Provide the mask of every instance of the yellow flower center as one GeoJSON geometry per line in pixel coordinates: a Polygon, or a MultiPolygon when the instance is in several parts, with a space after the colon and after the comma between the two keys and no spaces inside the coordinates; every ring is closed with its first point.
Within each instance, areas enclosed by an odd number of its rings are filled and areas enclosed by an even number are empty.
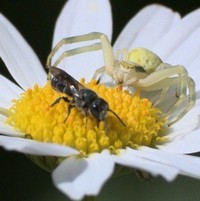
{"type": "Polygon", "coordinates": [[[75,107],[73,107],[66,121],[65,121],[68,111],[68,103],[62,100],[53,106],[50,105],[59,97],[65,95],[54,91],[48,81],[44,87],[41,87],[35,85],[33,89],[29,89],[22,94],[20,100],[13,100],[13,105],[10,109],[11,115],[7,118],[7,123],[13,126],[18,130],[24,133],[35,141],[50,142],[60,144],[72,147],[79,150],[81,154],[86,155],[95,152],[100,152],[104,149],[110,149],[112,153],[116,153],[118,149],[127,147],[136,148],[141,145],[152,146],[165,141],[166,139],[161,132],[165,123],[165,119],[161,117],[161,111],[153,107],[151,102],[146,99],[140,99],[139,94],[131,95],[128,91],[124,91],[119,88],[106,87],[105,85],[96,83],[96,80],[86,84],[82,79],[82,84],[94,91],[102,98],[108,102],[110,109],[114,111],[126,125],[126,127],[121,124],[119,120],[112,113],[108,111],[106,122],[108,128],[106,133],[105,124],[103,120],[98,126],[95,119],[89,115],[85,116],[80,110],[75,107]]]}

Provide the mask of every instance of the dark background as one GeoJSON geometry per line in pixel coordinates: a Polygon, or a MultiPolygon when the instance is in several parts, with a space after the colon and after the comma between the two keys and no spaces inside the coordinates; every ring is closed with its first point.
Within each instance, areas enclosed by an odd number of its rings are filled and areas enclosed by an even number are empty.
{"type": "MultiPolygon", "coordinates": [[[[39,168],[30,161],[24,155],[12,152],[7,152],[0,148],[0,201],[46,201],[67,201],[68,199],[55,189],[52,183],[50,174],[39,168]]],[[[63,0],[0,0],[0,10],[18,29],[34,49],[43,64],[45,64],[47,56],[50,50],[52,37],[55,21],[65,1],[63,0]]],[[[200,200],[200,181],[193,179],[180,176],[172,183],[168,183],[161,178],[155,178],[152,183],[142,182],[133,174],[127,176],[115,178],[107,182],[102,191],[98,200],[105,201],[141,201],[145,200],[152,201],[193,201],[200,200]]],[[[184,15],[191,11],[200,7],[200,0],[165,0],[161,1],[141,0],[112,0],[111,2],[113,11],[114,29],[113,39],[115,39],[120,32],[127,21],[139,10],[146,5],[153,3],[159,3],[168,6],[184,15]]],[[[0,60],[1,72],[2,73],[10,78],[5,67],[0,60]]]]}

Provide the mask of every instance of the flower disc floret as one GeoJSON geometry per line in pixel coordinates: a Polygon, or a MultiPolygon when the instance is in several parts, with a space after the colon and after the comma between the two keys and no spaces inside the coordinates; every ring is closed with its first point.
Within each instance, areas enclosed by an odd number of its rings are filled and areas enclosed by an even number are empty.
{"type": "Polygon", "coordinates": [[[161,111],[154,107],[146,98],[140,99],[139,94],[132,95],[126,90],[124,91],[119,88],[107,87],[102,84],[97,84],[94,80],[89,83],[85,83],[83,79],[81,82],[88,88],[95,91],[99,96],[107,101],[111,110],[115,112],[125,124],[126,127],[122,125],[120,121],[110,112],[108,111],[106,125],[102,120],[98,126],[95,119],[89,115],[85,116],[80,110],[75,107],[72,108],[66,122],[65,120],[68,113],[68,103],[62,100],[59,103],[52,106],[51,105],[57,98],[64,95],[53,90],[49,82],[48,81],[44,87],[40,87],[36,84],[33,89],[29,89],[22,94],[20,99],[16,100],[13,100],[13,105],[10,109],[11,115],[7,118],[7,123],[15,127],[19,131],[24,133],[32,139],[37,141],[57,143],[75,148],[85,155],[96,152],[100,152],[104,149],[110,149],[112,153],[117,153],[117,150],[126,147],[136,148],[142,145],[153,146],[166,140],[166,139],[162,134],[162,130],[165,124],[165,119],[161,117],[161,111]]]}

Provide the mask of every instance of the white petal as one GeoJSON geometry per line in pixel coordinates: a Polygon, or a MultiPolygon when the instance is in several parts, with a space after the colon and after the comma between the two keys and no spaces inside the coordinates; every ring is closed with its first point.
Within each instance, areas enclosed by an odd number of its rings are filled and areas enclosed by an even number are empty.
{"type": "Polygon", "coordinates": [[[175,13],[171,10],[170,9],[160,5],[153,4],[142,9],[137,15],[133,17],[125,27],[119,36],[115,43],[114,48],[116,50],[120,49],[127,48],[130,50],[135,47],[143,47],[151,49],[171,28],[179,22],[180,18],[179,14],[175,13]]]}
{"type": "Polygon", "coordinates": [[[78,151],[72,148],[66,146],[56,145],[58,144],[45,143],[27,139],[22,138],[10,137],[4,136],[0,136],[0,146],[1,146],[7,150],[12,151],[17,151],[21,153],[29,154],[34,155],[59,156],[63,156],[63,157],[79,153],[78,151]]]}
{"type": "Polygon", "coordinates": [[[109,154],[105,152],[100,154],[93,154],[87,158],[79,158],[71,157],[66,159],[54,170],[53,175],[53,180],[58,189],[59,189],[73,200],[78,200],[82,199],[86,195],[97,195],[108,178],[112,175],[114,168],[114,164],[109,158],[109,154]]]}
{"type": "Polygon", "coordinates": [[[137,169],[151,173],[151,175],[156,176],[160,175],[166,179],[166,180],[171,181],[175,178],[178,173],[179,172],[177,168],[173,167],[170,167],[153,161],[139,157],[133,153],[138,150],[134,150],[133,152],[128,149],[127,150],[123,150],[119,155],[114,155],[112,156],[115,162],[118,164],[136,169],[137,169]]]}
{"type": "Polygon", "coordinates": [[[24,134],[15,130],[13,127],[6,124],[5,125],[6,117],[1,115],[0,116],[0,132],[1,134],[9,136],[22,137],[24,136],[24,134]]]}
{"type": "Polygon", "coordinates": [[[69,0],[64,7],[56,23],[55,31],[54,36],[53,43],[53,47],[63,38],[85,34],[89,33],[90,32],[101,32],[105,34],[111,39],[112,31],[112,22],[111,9],[110,4],[108,0],[69,0]]]}
{"type": "Polygon", "coordinates": [[[164,150],[172,153],[181,154],[186,154],[198,152],[200,151],[200,128],[195,131],[191,133],[186,134],[188,135],[182,135],[184,136],[179,135],[178,137],[173,139],[173,137],[169,142],[162,145],[157,146],[160,150],[164,150]]]}
{"type": "Polygon", "coordinates": [[[1,37],[0,44],[0,56],[4,62],[8,69],[11,74],[21,87],[25,89],[29,87],[33,87],[34,84],[37,83],[41,85],[45,84],[46,78],[46,74],[40,62],[32,49],[27,43],[22,36],[17,30],[4,16],[0,14],[0,39],[1,37]]]}
{"type": "Polygon", "coordinates": [[[170,181],[174,179],[178,173],[179,172],[177,168],[164,165],[160,163],[155,162],[148,159],[145,159],[141,157],[138,157],[136,153],[135,155],[134,152],[139,152],[136,150],[131,151],[129,150],[130,149],[122,151],[119,155],[114,155],[112,156],[115,162],[123,166],[126,166],[141,170],[146,171],[150,173],[154,176],[158,176],[159,175],[163,176],[166,180],[170,181]]]}
{"type": "Polygon", "coordinates": [[[19,98],[19,96],[23,91],[23,90],[6,78],[4,76],[0,75],[0,105],[2,107],[8,108],[10,107],[12,103],[11,100],[18,98],[19,98]]]}
{"type": "Polygon", "coordinates": [[[187,155],[183,155],[175,154],[160,150],[154,149],[147,147],[142,147],[136,152],[135,150],[131,149],[129,149],[130,153],[133,152],[133,154],[138,156],[139,157],[156,162],[167,166],[176,168],[179,170],[179,174],[180,174],[196,178],[200,179],[200,158],[198,157],[187,155]]]}
{"type": "MultiPolygon", "coordinates": [[[[200,19],[199,21],[200,15],[200,9],[194,11],[186,16],[164,36],[162,40],[160,40],[158,44],[151,50],[153,51],[157,54],[166,62],[170,62],[168,59],[176,49],[179,45],[183,43],[183,41],[187,40],[187,39],[200,24],[200,19]]],[[[181,62],[182,61],[178,62],[181,63],[181,62]]]]}
{"type": "Polygon", "coordinates": [[[190,35],[179,44],[175,49],[173,53],[167,60],[167,62],[173,65],[180,64],[184,66],[185,66],[188,71],[189,76],[193,78],[196,84],[196,90],[200,90],[200,84],[199,79],[200,75],[199,64],[200,58],[199,54],[200,50],[200,27],[199,27],[192,29],[190,35]]]}
{"type": "Polygon", "coordinates": [[[189,71],[189,75],[194,79],[196,87],[196,91],[200,91],[200,83],[199,79],[200,75],[200,70],[199,66],[200,62],[200,55],[196,57],[191,63],[188,67],[189,71]]]}
{"type": "MultiPolygon", "coordinates": [[[[168,59],[167,57],[167,62],[168,62],[173,65],[180,64],[187,67],[188,66],[194,61],[197,56],[199,56],[200,48],[200,36],[199,38],[200,32],[200,27],[197,27],[190,30],[190,34],[184,39],[182,41],[179,45],[176,46],[172,54],[168,59]]],[[[200,25],[200,21],[199,19],[199,23],[200,25]]],[[[184,28],[187,29],[187,28],[188,27],[184,28]]],[[[200,9],[199,12],[200,14],[200,9]]]]}
{"type": "Polygon", "coordinates": [[[8,108],[10,108],[12,104],[12,100],[16,98],[19,98],[19,96],[23,91],[23,90],[6,78],[4,76],[0,75],[0,92],[1,90],[0,97],[0,133],[5,135],[16,136],[23,136],[23,134],[13,129],[14,128],[6,124],[5,123],[7,116],[6,118],[8,108]],[[5,114],[4,112],[5,110],[5,114]]]}

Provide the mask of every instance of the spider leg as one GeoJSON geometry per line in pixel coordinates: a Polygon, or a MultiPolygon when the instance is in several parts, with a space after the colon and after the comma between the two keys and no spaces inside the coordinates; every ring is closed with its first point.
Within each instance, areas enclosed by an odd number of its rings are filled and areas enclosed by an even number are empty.
{"type": "Polygon", "coordinates": [[[195,84],[192,78],[189,77],[187,72],[185,68],[183,66],[177,65],[177,66],[172,67],[177,69],[177,74],[179,75],[180,79],[180,83],[177,87],[176,95],[177,99],[177,100],[175,103],[167,113],[166,116],[170,116],[184,101],[187,97],[188,100],[188,102],[187,104],[181,112],[169,123],[167,124],[170,126],[172,125],[181,119],[195,104],[196,98],[195,88],[195,84]],[[188,96],[187,93],[187,89],[188,91],[188,96]]]}
{"type": "Polygon", "coordinates": [[[56,60],[53,65],[54,66],[58,66],[58,65],[64,58],[72,56],[83,53],[92,51],[96,51],[101,49],[101,45],[100,43],[96,43],[94,44],[82,47],[76,48],[69,50],[63,52],[56,60]]]}
{"type": "Polygon", "coordinates": [[[169,87],[167,87],[163,89],[162,90],[159,96],[159,98],[152,104],[155,106],[161,103],[165,98],[169,90],[169,87]]]}
{"type": "Polygon", "coordinates": [[[106,35],[102,34],[100,37],[101,45],[103,56],[104,62],[104,66],[96,70],[94,74],[93,79],[96,79],[98,74],[102,74],[105,70],[106,72],[109,76],[113,77],[114,71],[115,69],[113,68],[116,68],[115,64],[115,60],[114,56],[113,49],[106,35]]]}
{"type": "MultiPolygon", "coordinates": [[[[158,98],[153,104],[155,106],[161,103],[162,103],[162,100],[163,102],[166,96],[169,91],[169,87],[165,87],[167,88],[163,88],[158,98]]],[[[166,63],[161,63],[156,70],[157,71],[159,71],[167,68],[171,68],[172,66],[166,63]]]]}
{"type": "MultiPolygon", "coordinates": [[[[101,36],[104,35],[104,34],[96,32],[94,32],[87,34],[83,35],[66,38],[62,39],[52,50],[48,56],[46,64],[47,67],[52,66],[52,59],[54,56],[63,45],[64,45],[81,42],[85,41],[89,41],[93,40],[100,39],[101,36]]],[[[83,52],[91,51],[101,49],[101,45],[102,44],[98,43],[93,47],[91,44],[91,48],[95,48],[91,50],[90,50],[90,46],[85,46],[85,48],[79,50],[79,48],[77,48],[68,53],[64,53],[68,56],[72,56],[76,54],[85,53],[83,52]]],[[[63,60],[61,59],[65,56],[60,56],[62,57],[58,60],[63,60]]],[[[59,63],[61,61],[59,61],[55,63],[59,63]]]]}
{"type": "MultiPolygon", "coordinates": [[[[188,103],[183,110],[176,118],[169,123],[167,124],[170,126],[178,121],[194,106],[196,101],[195,84],[192,78],[188,77],[185,78],[187,83],[185,84],[189,87],[188,88],[189,91],[187,96],[188,100],[188,103]]],[[[183,102],[186,97],[186,94],[184,93],[185,89],[183,88],[182,87],[182,92],[180,92],[180,95],[178,100],[174,105],[168,112],[167,115],[169,115],[176,110],[177,107],[183,102]]]]}
{"type": "Polygon", "coordinates": [[[173,86],[177,86],[178,87],[178,91],[176,91],[176,95],[178,94],[177,100],[171,108],[170,108],[165,116],[170,117],[174,111],[178,109],[180,105],[184,102],[184,100],[188,97],[188,102],[187,104],[181,112],[170,122],[167,124],[170,126],[178,121],[194,106],[195,102],[195,88],[194,81],[189,77],[188,76],[186,69],[182,66],[171,66],[167,65],[167,68],[163,68],[152,73],[147,77],[145,79],[139,80],[139,81],[136,87],[140,88],[142,90],[147,91],[162,90],[159,98],[156,102],[156,105],[157,104],[163,101],[166,96],[168,92],[168,89],[173,86]],[[188,91],[188,96],[187,94],[187,89],[188,91]]]}
{"type": "Polygon", "coordinates": [[[105,66],[102,67],[97,69],[94,74],[92,79],[98,80],[97,79],[97,77],[98,75],[103,73],[104,71],[105,73],[105,66]]]}

